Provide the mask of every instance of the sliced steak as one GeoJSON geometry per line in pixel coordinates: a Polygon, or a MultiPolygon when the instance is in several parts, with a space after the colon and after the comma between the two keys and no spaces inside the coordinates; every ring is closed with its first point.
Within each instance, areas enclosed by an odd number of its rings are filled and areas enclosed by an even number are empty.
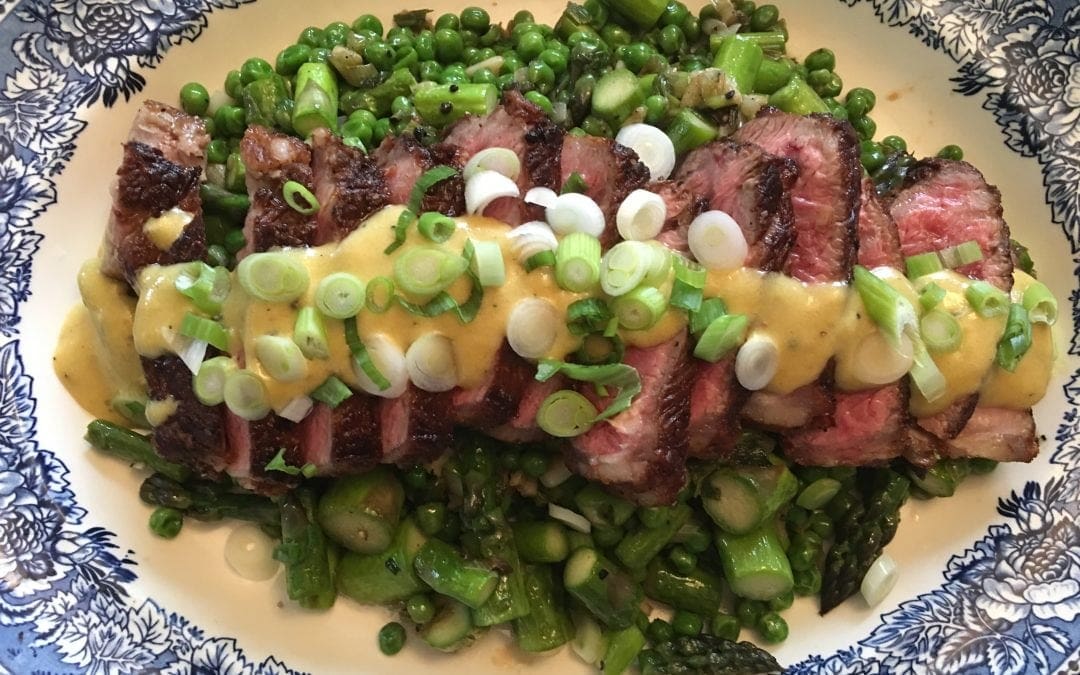
{"type": "Polygon", "coordinates": [[[246,182],[251,204],[244,225],[246,244],[239,257],[252,252],[263,252],[275,247],[310,246],[315,242],[316,225],[314,216],[301,214],[287,204],[283,195],[283,187],[287,181],[294,181],[315,192],[311,162],[312,158],[310,148],[300,140],[260,126],[252,126],[247,129],[240,144],[240,153],[246,167],[246,182]]]}
{"type": "MultiPolygon", "coordinates": [[[[413,187],[417,180],[425,171],[443,163],[460,169],[464,163],[455,147],[445,144],[439,144],[429,149],[412,136],[397,136],[387,136],[372,155],[376,163],[384,173],[389,193],[389,199],[391,204],[407,204],[413,187]]],[[[450,216],[465,214],[464,185],[460,175],[440,182],[427,191],[421,206],[423,211],[438,211],[450,216]]]]}
{"type": "Polygon", "coordinates": [[[666,217],[662,230],[656,239],[667,247],[684,255],[689,255],[687,236],[689,225],[696,216],[708,209],[708,200],[699,194],[693,193],[674,180],[653,181],[647,188],[659,195],[664,202],[666,211],[666,217]]]}
{"type": "MultiPolygon", "coordinates": [[[[521,170],[516,180],[522,196],[533,187],[546,187],[557,191],[560,186],[558,182],[561,146],[564,133],[561,127],[553,123],[542,110],[524,98],[519,92],[511,90],[504,94],[502,104],[485,117],[469,116],[458,121],[448,129],[442,143],[457,148],[463,161],[467,161],[479,151],[495,147],[506,148],[516,153],[521,163],[521,170]]],[[[543,209],[526,203],[521,199],[504,198],[495,201],[483,214],[512,225],[543,218],[543,209]]]]}
{"type": "Polygon", "coordinates": [[[378,398],[355,392],[334,408],[318,402],[302,423],[304,463],[309,462],[315,466],[319,476],[333,476],[359,473],[370,469],[380,462],[382,451],[379,406],[378,398]]]}
{"type": "MultiPolygon", "coordinates": [[[[787,274],[804,282],[848,282],[850,278],[857,251],[857,224],[862,180],[857,137],[851,125],[827,115],[796,116],[768,108],[735,132],[735,140],[755,143],[769,152],[796,161],[798,176],[791,190],[794,242],[782,269],[787,274]]],[[[821,427],[829,424],[834,405],[830,383],[820,379],[785,396],[755,391],[746,407],[743,415],[757,424],[774,428],[821,427]]]]}
{"type": "Polygon", "coordinates": [[[225,406],[221,405],[209,407],[200,403],[193,392],[191,371],[178,357],[169,355],[153,359],[141,358],[146,379],[148,397],[154,401],[174,401],[176,410],[153,430],[152,441],[155,451],[165,459],[184,465],[207,477],[219,474],[232,460],[230,449],[226,444],[224,426],[225,406]]]}
{"type": "Polygon", "coordinates": [[[592,136],[580,136],[566,135],[562,142],[558,183],[559,188],[575,173],[579,174],[587,187],[585,193],[598,203],[605,216],[606,228],[601,237],[601,244],[606,248],[613,244],[618,238],[615,216],[619,206],[629,193],[648,184],[650,176],[648,168],[638,158],[634,151],[610,139],[592,136]]]}
{"type": "MultiPolygon", "coordinates": [[[[1003,219],[999,190],[988,184],[978,170],[964,162],[933,158],[920,161],[908,173],[903,186],[888,202],[887,207],[897,226],[904,257],[937,250],[974,240],[978,243],[983,254],[983,260],[958,268],[958,272],[987,281],[1006,291],[1012,288],[1012,262],[1008,227],[1003,219]]],[[[977,393],[957,401],[941,412],[918,420],[919,426],[939,438],[947,441],[959,435],[977,406],[977,393]]]]}
{"type": "Polygon", "coordinates": [[[691,364],[693,381],[690,398],[689,443],[689,456],[706,459],[725,458],[735,446],[741,430],[739,417],[751,393],[738,383],[735,372],[735,358],[730,356],[713,363],[695,360],[691,364]]]}
{"type": "Polygon", "coordinates": [[[485,433],[494,438],[508,442],[517,443],[532,442],[544,439],[547,435],[537,426],[536,417],[543,402],[549,395],[567,386],[566,380],[561,376],[555,376],[542,383],[533,379],[525,385],[513,416],[504,424],[494,427],[485,428],[485,433]]]}
{"type": "MultiPolygon", "coordinates": [[[[628,409],[596,425],[586,433],[573,439],[568,461],[578,474],[610,486],[628,499],[643,505],[671,504],[685,482],[689,416],[690,374],[688,363],[687,336],[685,332],[671,340],[652,348],[628,348],[623,361],[637,370],[641,378],[642,390],[628,409]]],[[[582,393],[591,394],[592,387],[586,387],[582,393]]]]}
{"type": "Polygon", "coordinates": [[[198,182],[205,162],[205,150],[210,139],[201,120],[155,101],[146,101],[139,110],[129,134],[114,190],[114,197],[103,245],[103,271],[110,276],[124,279],[133,286],[139,269],[150,264],[167,264],[202,259],[207,251],[198,182]],[[147,221],[175,208],[183,211],[191,218],[170,242],[161,239],[156,243],[144,229],[147,221]]]}
{"type": "MultiPolygon", "coordinates": [[[[833,466],[858,466],[885,462],[902,454],[908,455],[912,444],[909,438],[910,416],[908,410],[909,391],[906,379],[879,388],[862,391],[837,393],[832,425],[822,430],[795,430],[784,437],[785,454],[799,464],[833,466]]],[[[858,226],[858,263],[869,268],[884,266],[903,269],[903,260],[896,226],[880,204],[869,179],[863,180],[858,226]]]]}
{"type": "Polygon", "coordinates": [[[520,357],[504,341],[482,385],[474,388],[453,390],[451,397],[451,412],[457,424],[476,429],[486,429],[504,425],[514,417],[527,387],[534,381],[535,367],[520,357]]]}
{"type": "Polygon", "coordinates": [[[347,146],[337,137],[323,127],[312,133],[313,175],[316,196],[320,206],[316,221],[314,244],[318,245],[339,240],[352,231],[364,220],[389,203],[389,191],[382,169],[360,149],[347,146]]]}
{"type": "Polygon", "coordinates": [[[379,409],[382,449],[382,462],[406,466],[435,459],[450,448],[453,437],[453,417],[450,413],[450,396],[446,393],[432,393],[421,390],[410,384],[402,396],[392,399],[379,399],[379,409]]]}
{"type": "Polygon", "coordinates": [[[689,153],[674,177],[689,193],[708,200],[708,208],[726,212],[739,224],[749,246],[746,266],[769,271],[780,270],[794,241],[792,202],[790,192],[798,174],[798,166],[790,159],[771,155],[756,145],[725,140],[711,143],[689,153]]]}
{"type": "Polygon", "coordinates": [[[971,416],[961,433],[950,441],[946,452],[949,457],[982,458],[1005,462],[1015,461],[1030,462],[1037,454],[1039,449],[1034,420],[1030,409],[1023,410],[983,407],[978,407],[971,416]]]}

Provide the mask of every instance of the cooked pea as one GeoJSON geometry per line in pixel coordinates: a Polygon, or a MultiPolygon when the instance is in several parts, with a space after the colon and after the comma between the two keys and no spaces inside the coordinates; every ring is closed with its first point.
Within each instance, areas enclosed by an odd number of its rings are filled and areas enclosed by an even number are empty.
{"type": "Polygon", "coordinates": [[[464,50],[464,44],[460,33],[455,30],[447,28],[439,28],[434,35],[434,39],[435,55],[437,60],[444,64],[449,64],[454,62],[460,60],[464,50]]]}
{"type": "Polygon", "coordinates": [[[676,635],[689,637],[693,637],[699,635],[703,628],[703,621],[700,615],[683,610],[676,610],[672,618],[672,627],[676,635]]]}
{"type": "Polygon", "coordinates": [[[312,50],[309,62],[314,63],[328,63],[331,54],[331,50],[324,47],[317,47],[312,50]]]}
{"type": "Polygon", "coordinates": [[[750,31],[759,32],[767,31],[773,28],[779,18],[779,10],[775,5],[769,4],[765,4],[756,8],[751,16],[750,27],[750,31]]]}
{"type": "Polygon", "coordinates": [[[848,120],[850,116],[846,108],[835,98],[825,98],[824,101],[829,109],[829,114],[838,119],[848,120]]]}
{"type": "Polygon", "coordinates": [[[311,54],[312,48],[306,44],[298,43],[284,48],[277,56],[275,62],[275,71],[279,74],[285,76],[291,76],[296,74],[302,64],[308,62],[311,54]]]}
{"type": "Polygon", "coordinates": [[[807,68],[812,71],[821,69],[830,71],[834,70],[836,64],[835,55],[830,49],[824,48],[819,48],[810,53],[805,59],[804,62],[807,68]]]}
{"type": "Polygon", "coordinates": [[[739,619],[735,616],[721,612],[716,615],[712,620],[711,631],[713,635],[732,641],[737,641],[741,628],[739,619]]]}
{"type": "Polygon", "coordinates": [[[394,50],[385,41],[380,40],[367,43],[364,48],[363,53],[365,61],[374,65],[380,70],[384,71],[389,70],[393,67],[395,58],[394,50]]]}
{"type": "Polygon", "coordinates": [[[680,25],[680,26],[688,43],[696,42],[701,36],[700,22],[696,17],[689,15],[680,25]]]}
{"type": "Polygon", "coordinates": [[[441,65],[437,62],[432,60],[426,60],[419,63],[418,79],[422,81],[429,81],[438,82],[442,69],[441,65]]]}
{"type": "Polygon", "coordinates": [[[452,13],[444,13],[437,18],[435,25],[435,29],[447,29],[456,31],[460,29],[461,25],[458,16],[452,13]]]}
{"type": "Polygon", "coordinates": [[[613,547],[623,539],[625,532],[623,528],[618,526],[593,526],[592,531],[593,539],[597,546],[607,549],[613,547]]]}
{"type": "Polygon", "coordinates": [[[504,91],[510,88],[514,88],[516,84],[514,73],[505,73],[496,77],[496,85],[499,87],[500,91],[504,91]]]}
{"type": "Polygon", "coordinates": [[[380,19],[372,14],[364,14],[359,17],[353,22],[351,27],[354,32],[366,31],[370,31],[379,35],[383,34],[384,27],[380,19]]]}
{"type": "Polygon", "coordinates": [[[229,152],[227,143],[222,139],[213,139],[207,146],[206,154],[208,163],[217,164],[225,163],[229,152]]]}
{"type": "Polygon", "coordinates": [[[552,68],[540,60],[534,60],[529,65],[527,72],[527,79],[536,89],[542,93],[548,93],[554,88],[555,80],[555,74],[552,68]]]}
{"type": "Polygon", "coordinates": [[[482,60],[482,51],[476,47],[465,47],[462,57],[462,61],[467,65],[473,65],[481,60],[482,60]]]}
{"type": "Polygon", "coordinates": [[[516,43],[516,49],[521,58],[526,61],[530,61],[538,56],[546,47],[544,36],[539,31],[531,30],[523,33],[516,43]]]}
{"type": "Polygon", "coordinates": [[[298,44],[303,44],[313,48],[316,47],[321,47],[323,43],[323,29],[313,26],[309,26],[301,32],[297,40],[298,44]]]}
{"type": "Polygon", "coordinates": [[[223,244],[228,253],[234,255],[245,246],[246,240],[242,229],[236,228],[228,231],[225,236],[223,244]]]}
{"type": "Polygon", "coordinates": [[[207,248],[206,261],[212,266],[228,266],[230,262],[230,255],[222,245],[218,244],[212,244],[207,248]]]}
{"type": "Polygon", "coordinates": [[[361,119],[356,116],[356,112],[367,112],[365,111],[356,111],[344,122],[341,128],[341,133],[343,137],[351,137],[357,139],[366,146],[370,143],[373,133],[372,127],[361,119]]]}
{"type": "Polygon", "coordinates": [[[380,629],[378,636],[378,642],[380,650],[383,654],[390,656],[394,655],[400,652],[405,644],[407,635],[404,626],[397,622],[389,622],[380,629]]]}
{"type": "Polygon", "coordinates": [[[681,69],[687,72],[696,72],[704,69],[709,66],[699,57],[690,55],[680,59],[679,64],[681,69]]]}
{"type": "Polygon", "coordinates": [[[857,87],[850,90],[847,94],[845,100],[845,106],[852,118],[864,116],[873,110],[876,102],[876,97],[873,91],[862,87],[857,87]]]}
{"type": "Polygon", "coordinates": [[[232,105],[225,105],[218,108],[214,116],[215,125],[220,134],[227,136],[231,136],[238,137],[243,134],[246,126],[246,118],[244,108],[232,105]]]}
{"type": "Polygon", "coordinates": [[[635,42],[624,47],[622,51],[622,58],[627,68],[636,73],[640,72],[643,67],[651,60],[656,53],[654,49],[649,44],[642,42],[635,42]]]}
{"type": "Polygon", "coordinates": [[[235,100],[239,101],[242,96],[243,83],[240,70],[230,70],[227,74],[224,81],[224,88],[227,95],[235,100]]]}
{"type": "Polygon", "coordinates": [[[624,28],[614,23],[611,23],[604,26],[600,33],[601,37],[609,46],[614,47],[630,44],[632,40],[631,34],[624,28]]]}
{"type": "Polygon", "coordinates": [[[853,118],[849,121],[853,126],[861,139],[865,140],[872,139],[876,133],[877,126],[873,119],[868,116],[865,115],[853,118]]]}
{"type": "Polygon", "coordinates": [[[907,143],[902,137],[895,135],[889,135],[881,140],[881,144],[893,151],[898,152],[902,152],[907,150],[907,143]]]}
{"type": "Polygon", "coordinates": [[[442,530],[446,522],[447,513],[445,504],[438,502],[430,502],[417,507],[415,517],[418,528],[426,535],[431,536],[442,530]]]}
{"type": "Polygon", "coordinates": [[[761,617],[758,627],[762,638],[765,642],[774,643],[778,643],[783,641],[788,637],[789,629],[787,622],[776,612],[768,612],[761,617]]]}
{"type": "MultiPolygon", "coordinates": [[[[824,511],[820,510],[812,511],[808,524],[809,530],[824,539],[829,538],[833,533],[834,528],[833,522],[824,511]]],[[[867,168],[868,173],[873,170],[867,168]]]]}
{"type": "Polygon", "coordinates": [[[676,0],[667,4],[659,19],[659,22],[661,26],[673,25],[679,26],[690,14],[688,7],[683,3],[676,0]]]}
{"type": "Polygon", "coordinates": [[[540,53],[538,58],[552,69],[557,76],[560,75],[566,71],[568,63],[567,55],[557,50],[550,49],[546,49],[540,53]]]}
{"type": "Polygon", "coordinates": [[[213,138],[216,137],[216,126],[212,118],[205,115],[200,117],[200,118],[204,125],[207,134],[213,138]]]}
{"type": "Polygon", "coordinates": [[[182,86],[180,90],[180,98],[181,106],[185,112],[191,115],[201,115],[206,112],[209,104],[209,94],[205,87],[201,84],[196,82],[189,82],[182,86]]]}
{"type": "Polygon", "coordinates": [[[241,76],[241,81],[245,84],[266,78],[274,73],[274,70],[270,63],[261,58],[254,57],[246,60],[242,65],[240,70],[241,76]]]}
{"type": "Polygon", "coordinates": [[[538,90],[526,92],[525,98],[536,105],[549,115],[552,115],[554,111],[550,99],[538,90]]]}
{"type": "Polygon", "coordinates": [[[607,6],[600,0],[585,0],[583,5],[591,18],[590,25],[597,29],[601,29],[608,21],[609,13],[607,6]]]}
{"type": "Polygon", "coordinates": [[[446,66],[443,70],[440,76],[440,80],[442,84],[458,84],[468,82],[469,78],[463,65],[458,63],[446,66]]]}
{"type": "Polygon", "coordinates": [[[680,27],[673,25],[663,26],[660,32],[657,41],[658,46],[663,53],[669,55],[676,55],[685,45],[685,37],[680,27]]]}
{"type": "Polygon", "coordinates": [[[549,459],[546,453],[540,450],[530,449],[523,454],[521,462],[522,468],[525,474],[536,479],[547,471],[549,464],[549,459]]]}
{"type": "Polygon", "coordinates": [[[497,77],[494,72],[487,68],[478,68],[471,76],[471,82],[478,84],[497,84],[497,77]]]}
{"type": "Polygon", "coordinates": [[[182,529],[184,516],[182,511],[173,508],[165,507],[158,507],[152,513],[149,519],[149,526],[152,532],[158,536],[167,539],[172,539],[176,537],[182,529]]]}
{"type": "Polygon", "coordinates": [[[656,643],[666,642],[672,640],[675,636],[675,632],[670,623],[662,619],[658,618],[651,621],[646,632],[647,636],[651,642],[656,643]]]}
{"type": "Polygon", "coordinates": [[[581,129],[589,135],[607,137],[614,137],[614,132],[609,124],[605,121],[592,115],[588,115],[581,123],[581,129]]]}
{"type": "Polygon", "coordinates": [[[511,74],[519,68],[523,67],[525,64],[516,52],[511,51],[503,52],[503,73],[511,74]]]}
{"type": "Polygon", "coordinates": [[[843,86],[842,78],[834,72],[831,72],[829,77],[817,90],[820,96],[825,98],[838,96],[842,92],[843,86]]]}
{"type": "Polygon", "coordinates": [[[684,574],[688,574],[693,571],[697,564],[697,556],[687,549],[681,546],[676,546],[669,552],[668,556],[676,570],[684,574]]]}
{"type": "Polygon", "coordinates": [[[519,10],[514,16],[510,23],[511,29],[520,24],[527,23],[531,24],[536,22],[534,16],[529,10],[519,10]]]}
{"type": "Polygon", "coordinates": [[[646,116],[645,121],[650,124],[657,125],[663,120],[666,114],[668,106],[668,101],[664,95],[649,95],[645,100],[644,104],[646,112],[646,116]]]}
{"type": "Polygon", "coordinates": [[[431,61],[435,59],[435,52],[434,35],[431,31],[425,30],[416,36],[413,42],[413,46],[417,53],[421,61],[431,61]]]}
{"type": "Polygon", "coordinates": [[[772,611],[777,612],[790,608],[794,602],[794,591],[789,591],[768,601],[768,606],[772,611]]]}
{"type": "Polygon", "coordinates": [[[423,594],[418,594],[408,598],[406,605],[406,611],[412,621],[417,624],[424,624],[431,620],[434,616],[436,612],[435,607],[430,597],[423,594]]]}
{"type": "Polygon", "coordinates": [[[399,116],[408,116],[412,114],[413,110],[413,105],[411,99],[405,96],[398,96],[393,99],[391,103],[391,114],[399,116]]]}
{"type": "Polygon", "coordinates": [[[479,7],[472,6],[462,10],[460,17],[460,25],[464,28],[480,34],[484,33],[488,28],[490,24],[490,16],[487,11],[479,7]]]}
{"type": "Polygon", "coordinates": [[[390,119],[384,117],[377,120],[376,124],[372,126],[373,132],[373,136],[372,141],[374,145],[381,143],[384,138],[390,133],[390,119]]]}
{"type": "Polygon", "coordinates": [[[479,40],[480,44],[486,47],[493,47],[497,45],[503,37],[503,30],[497,25],[492,25],[482,34],[480,36],[479,40]]]}
{"type": "Polygon", "coordinates": [[[759,620],[766,610],[766,605],[762,602],[739,597],[736,607],[736,614],[742,627],[751,628],[757,626],[759,620]]]}
{"type": "Polygon", "coordinates": [[[945,146],[939,150],[936,156],[941,158],[959,161],[963,159],[964,154],[962,148],[957,145],[951,144],[945,146]]]}
{"type": "Polygon", "coordinates": [[[734,3],[736,10],[748,16],[752,15],[756,8],[756,4],[751,0],[741,0],[734,3]]]}

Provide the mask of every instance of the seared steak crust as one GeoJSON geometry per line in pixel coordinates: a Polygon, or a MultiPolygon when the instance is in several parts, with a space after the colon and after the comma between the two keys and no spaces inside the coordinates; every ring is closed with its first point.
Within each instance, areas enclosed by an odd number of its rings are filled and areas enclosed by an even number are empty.
{"type": "Polygon", "coordinates": [[[325,129],[319,129],[312,133],[313,171],[315,191],[320,207],[316,220],[317,224],[316,245],[339,240],[352,231],[365,219],[389,203],[389,190],[382,171],[362,150],[347,146],[336,136],[325,129]]]}
{"type": "Polygon", "coordinates": [[[403,396],[393,399],[379,399],[379,410],[382,444],[382,462],[405,466],[434,459],[450,448],[453,437],[453,417],[450,413],[450,396],[446,393],[432,393],[421,390],[410,384],[403,396]]]}
{"type": "MultiPolygon", "coordinates": [[[[389,192],[389,201],[393,204],[407,204],[410,194],[417,179],[426,171],[441,163],[460,169],[464,163],[455,147],[445,144],[437,144],[429,149],[413,136],[403,135],[399,136],[388,136],[373,153],[373,158],[384,173],[389,192]]],[[[440,182],[427,191],[421,206],[423,211],[438,211],[450,216],[465,214],[464,185],[460,175],[440,182]]]]}
{"type": "Polygon", "coordinates": [[[1003,462],[1023,461],[1030,462],[1038,454],[1038,444],[1035,425],[1031,409],[1015,410],[998,408],[978,407],[973,413],[961,433],[951,440],[946,451],[947,455],[953,457],[977,457],[1003,462]]]}
{"type": "Polygon", "coordinates": [[[245,222],[244,230],[247,244],[241,255],[255,251],[266,251],[274,247],[307,246],[315,243],[316,225],[314,217],[302,214],[288,205],[283,197],[283,187],[287,181],[296,181],[314,193],[315,188],[311,166],[311,152],[307,145],[298,139],[258,126],[251,126],[245,133],[240,145],[240,152],[246,168],[246,181],[251,203],[245,222]]]}
{"type": "Polygon", "coordinates": [[[514,353],[508,343],[504,342],[483,384],[473,389],[455,389],[452,393],[452,414],[458,424],[478,429],[485,429],[499,426],[509,422],[516,412],[526,389],[534,380],[535,367],[514,353]]]}
{"type": "Polygon", "coordinates": [[[585,193],[597,203],[605,215],[606,227],[600,238],[602,246],[606,248],[615,243],[618,238],[615,216],[619,206],[626,196],[635,189],[644,188],[649,182],[649,171],[632,150],[610,139],[591,136],[577,136],[567,135],[562,140],[560,167],[558,183],[560,187],[576,172],[581,176],[587,187],[585,193]]]}
{"type": "Polygon", "coordinates": [[[164,458],[184,465],[205,476],[212,476],[222,471],[231,460],[230,449],[225,441],[224,428],[225,406],[204,406],[196,397],[192,388],[192,375],[186,365],[177,356],[164,356],[154,359],[142,358],[141,362],[146,379],[149,399],[156,401],[174,400],[176,407],[175,412],[154,429],[152,440],[155,451],[164,458]]]}

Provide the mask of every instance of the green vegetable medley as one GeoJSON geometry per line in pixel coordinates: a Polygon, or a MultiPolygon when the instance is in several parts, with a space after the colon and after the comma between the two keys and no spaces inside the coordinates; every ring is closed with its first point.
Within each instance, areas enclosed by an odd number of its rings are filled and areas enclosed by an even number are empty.
{"type": "MultiPolygon", "coordinates": [[[[185,518],[250,520],[280,541],[274,556],[285,565],[289,598],[306,608],[327,608],[341,595],[363,604],[393,605],[401,616],[371,639],[388,656],[416,638],[447,653],[466,647],[491,627],[506,626],[524,652],[545,652],[570,642],[578,657],[612,675],[637,666],[645,673],[727,673],[779,671],[774,658],[739,637],[777,644],[789,635],[783,614],[798,596],[819,596],[823,613],[853,594],[895,532],[906,497],[950,496],[964,476],[993,468],[987,461],[950,460],[922,473],[909,468],[803,468],[778,457],[772,436],[745,431],[733,465],[691,464],[691,481],[671,507],[640,508],[568,472],[553,446],[504,444],[479,436],[463,436],[438,467],[380,467],[366,474],[327,480],[277,458],[266,468],[305,476],[302,486],[277,500],[242,492],[230,483],[203,480],[155,455],[146,437],[98,420],[89,426],[88,439],[96,448],[150,468],[139,495],[156,508],[149,525],[160,537],[177,537],[185,518]],[[665,618],[650,619],[643,607],[662,607],[665,618]]],[[[253,56],[227,75],[220,95],[192,82],[179,91],[183,110],[204,117],[212,135],[204,197],[210,264],[231,266],[244,241],[241,227],[248,204],[238,143],[248,125],[260,124],[303,137],[316,127],[330,127],[351,146],[371,150],[391,133],[434,140],[443,126],[467,113],[486,114],[497,104],[499,91],[514,88],[572,132],[610,137],[624,124],[643,121],[666,130],[680,154],[729,132],[765,104],[800,114],[819,112],[850,120],[862,138],[861,163],[883,191],[899,182],[913,160],[902,137],[875,139],[874,92],[864,88],[844,89],[833,52],[822,47],[799,61],[786,53],[787,28],[775,5],[746,2],[708,4],[696,15],[681,2],[660,0],[590,0],[568,6],[553,27],[537,23],[529,11],[519,11],[506,28],[493,24],[487,12],[474,6],[430,21],[425,10],[398,13],[388,31],[373,15],[306,29],[271,62],[253,56]]],[[[961,149],[948,145],[938,154],[959,159],[961,149]]]]}

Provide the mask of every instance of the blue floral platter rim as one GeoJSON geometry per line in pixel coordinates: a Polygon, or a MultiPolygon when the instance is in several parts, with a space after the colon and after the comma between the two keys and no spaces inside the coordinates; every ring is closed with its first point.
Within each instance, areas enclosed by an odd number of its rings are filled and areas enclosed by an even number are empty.
{"type": "MultiPolygon", "coordinates": [[[[169,48],[200,36],[213,12],[234,11],[251,0],[0,0],[0,335],[0,673],[297,673],[276,658],[247,655],[232,637],[211,634],[150,598],[131,592],[137,578],[133,553],[121,550],[115,533],[86,524],[87,511],[70,485],[68,465],[38,442],[35,384],[23,361],[19,312],[29,298],[32,268],[43,239],[34,222],[57,200],[57,180],[74,154],[76,141],[87,125],[85,111],[136,97],[169,48]]],[[[938,586],[881,615],[878,624],[843,650],[809,657],[785,671],[793,674],[982,673],[1016,675],[1031,673],[1080,673],[1080,373],[1063,378],[1064,408],[1044,448],[1051,467],[1043,481],[1028,481],[997,503],[998,520],[946,563],[938,586]]],[[[910,34],[913,47],[942,52],[955,66],[949,77],[954,91],[976,99],[996,124],[1007,150],[1037,163],[1051,219],[1064,235],[1073,269],[1068,300],[1074,325],[1080,323],[1080,34],[1080,3],[1075,0],[831,0],[848,6],[869,5],[881,23],[910,34]]],[[[1080,333],[1073,332],[1062,351],[1080,357],[1080,333]]]]}

